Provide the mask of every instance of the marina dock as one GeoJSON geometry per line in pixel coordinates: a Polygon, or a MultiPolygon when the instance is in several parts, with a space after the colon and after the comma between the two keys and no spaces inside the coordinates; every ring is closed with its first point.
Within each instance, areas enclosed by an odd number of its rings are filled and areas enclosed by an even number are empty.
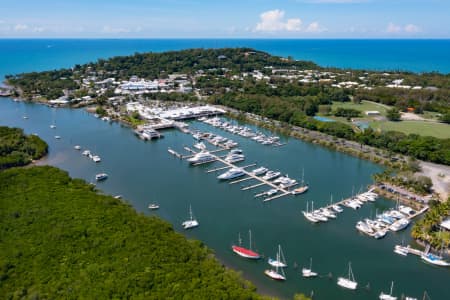
{"type": "MultiPolygon", "coordinates": [[[[196,166],[217,161],[223,164],[225,166],[213,168],[205,171],[208,173],[212,173],[218,171],[227,169],[236,168],[242,169],[243,173],[247,176],[245,178],[237,179],[228,183],[231,184],[235,184],[248,181],[253,180],[257,181],[258,183],[240,188],[244,191],[248,190],[266,185],[267,186],[276,191],[277,192],[270,196],[265,192],[261,193],[256,196],[260,197],[265,195],[269,196],[263,200],[263,202],[271,201],[288,195],[292,195],[292,191],[289,190],[289,188],[294,186],[298,183],[293,184],[288,187],[282,187],[272,182],[245,170],[247,168],[251,167],[256,166],[256,163],[251,164],[244,166],[239,166],[234,163],[231,163],[225,160],[223,156],[212,154],[231,149],[224,147],[219,146],[218,145],[219,149],[208,151],[213,157],[211,160],[195,163],[192,166],[196,166]]],[[[183,149],[190,153],[187,155],[182,155],[175,151],[169,148],[168,152],[175,156],[179,158],[186,159],[194,156],[198,152],[190,148],[191,147],[184,146],[183,149]]]]}

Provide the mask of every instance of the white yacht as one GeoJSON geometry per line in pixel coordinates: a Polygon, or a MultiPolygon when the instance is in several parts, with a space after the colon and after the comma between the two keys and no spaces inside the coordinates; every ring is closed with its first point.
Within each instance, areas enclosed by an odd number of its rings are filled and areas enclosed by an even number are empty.
{"type": "Polygon", "coordinates": [[[193,156],[193,157],[187,159],[188,162],[192,164],[202,163],[209,162],[216,160],[216,157],[208,152],[206,151],[201,151],[193,156]]]}
{"type": "Polygon", "coordinates": [[[160,206],[156,203],[153,203],[149,204],[148,208],[151,210],[155,210],[159,209],[160,206]]]}
{"type": "Polygon", "coordinates": [[[108,174],[104,173],[100,173],[96,175],[95,178],[97,181],[106,180],[108,178],[108,174]]]}
{"type": "Polygon", "coordinates": [[[232,163],[242,161],[245,159],[245,155],[241,154],[234,154],[230,153],[223,159],[226,161],[230,163],[232,163]]]}
{"type": "Polygon", "coordinates": [[[450,263],[445,260],[440,256],[436,255],[432,253],[429,253],[421,255],[421,259],[426,262],[434,265],[446,267],[450,266],[450,263]]]}
{"type": "Polygon", "coordinates": [[[355,227],[356,227],[357,230],[367,235],[371,236],[375,233],[372,228],[369,227],[366,223],[362,221],[358,221],[355,227]]]}
{"type": "Polygon", "coordinates": [[[315,217],[312,212],[309,211],[308,208],[309,203],[307,201],[307,204],[306,211],[302,211],[303,214],[305,218],[309,221],[313,223],[318,223],[320,220],[315,217]]]}
{"type": "Polygon", "coordinates": [[[277,193],[278,193],[278,189],[271,189],[267,191],[264,193],[265,194],[263,195],[268,197],[273,195],[277,193]]]}
{"type": "Polygon", "coordinates": [[[74,148],[76,150],[81,150],[81,146],[77,145],[75,145],[74,148]]]}
{"type": "Polygon", "coordinates": [[[273,171],[269,170],[262,178],[264,180],[270,180],[276,178],[281,175],[281,172],[273,171]]]}
{"type": "Polygon", "coordinates": [[[227,180],[243,176],[245,175],[244,171],[240,168],[232,168],[230,169],[224,173],[218,176],[217,178],[221,180],[227,180]]]}
{"type": "Polygon", "coordinates": [[[332,208],[335,212],[339,213],[343,212],[343,211],[342,207],[338,204],[334,204],[333,206],[332,204],[332,208]]]}
{"type": "Polygon", "coordinates": [[[88,150],[84,150],[82,153],[82,155],[87,156],[88,156],[92,153],[88,150]]]}
{"type": "Polygon", "coordinates": [[[410,223],[409,219],[403,218],[396,221],[392,224],[389,227],[390,230],[396,232],[405,229],[410,223]]]}
{"type": "Polygon", "coordinates": [[[259,176],[265,174],[268,170],[268,169],[264,167],[261,167],[257,168],[251,171],[250,173],[256,176],[259,176]]]}
{"type": "Polygon", "coordinates": [[[355,280],[351,267],[351,263],[349,263],[348,278],[342,277],[338,277],[337,284],[342,287],[345,288],[349,289],[354,290],[356,289],[358,284],[355,280]]]}
{"type": "Polygon", "coordinates": [[[92,155],[92,160],[95,162],[100,162],[101,160],[101,159],[98,155],[94,155],[93,157],[92,155]]]}
{"type": "Polygon", "coordinates": [[[192,210],[190,205],[189,209],[190,219],[183,222],[182,225],[184,229],[188,229],[193,228],[199,226],[199,223],[193,216],[192,210]]]}

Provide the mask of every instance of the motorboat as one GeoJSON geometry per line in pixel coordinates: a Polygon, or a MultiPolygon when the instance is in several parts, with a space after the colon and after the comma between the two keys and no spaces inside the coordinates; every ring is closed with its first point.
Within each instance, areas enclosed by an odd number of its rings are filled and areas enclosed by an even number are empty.
{"type": "Polygon", "coordinates": [[[351,263],[349,263],[348,277],[347,278],[343,277],[338,277],[337,284],[342,287],[348,289],[354,290],[356,289],[358,284],[355,280],[351,267],[351,263]]]}
{"type": "Polygon", "coordinates": [[[342,207],[338,204],[335,204],[330,207],[336,212],[339,213],[343,212],[343,211],[342,207]]]}
{"type": "Polygon", "coordinates": [[[434,265],[447,267],[450,266],[450,263],[443,259],[442,257],[432,253],[429,253],[421,255],[421,259],[426,262],[434,265]]]}
{"type": "Polygon", "coordinates": [[[271,189],[267,191],[263,194],[268,197],[276,194],[277,192],[278,194],[278,189],[271,189]]]}
{"type": "Polygon", "coordinates": [[[150,203],[152,204],[149,204],[148,208],[151,210],[156,210],[160,208],[160,207],[159,205],[155,203],[150,203]]]}
{"type": "Polygon", "coordinates": [[[269,180],[274,179],[281,175],[281,172],[276,171],[272,171],[270,170],[261,178],[264,180],[269,180]]]}
{"type": "Polygon", "coordinates": [[[82,153],[82,155],[87,156],[88,156],[92,153],[88,150],[84,150],[82,153]]]}
{"type": "Polygon", "coordinates": [[[343,204],[345,206],[351,208],[355,210],[360,208],[362,206],[355,201],[353,200],[346,200],[348,201],[344,201],[343,204]]]}
{"type": "Polygon", "coordinates": [[[54,138],[57,139],[61,139],[61,136],[57,135],[55,135],[54,138]]]}
{"type": "Polygon", "coordinates": [[[259,176],[265,174],[268,170],[268,169],[264,167],[260,167],[255,169],[250,172],[252,175],[259,176]]]}
{"type": "Polygon", "coordinates": [[[95,162],[100,162],[101,160],[101,159],[98,155],[94,155],[93,157],[92,155],[92,160],[95,162]]]}
{"type": "Polygon", "coordinates": [[[51,125],[50,126],[51,129],[56,129],[56,125],[53,124],[51,125]]]}
{"type": "Polygon", "coordinates": [[[396,221],[392,224],[389,226],[389,230],[396,232],[405,229],[410,223],[409,219],[403,218],[396,221]]]}
{"type": "Polygon", "coordinates": [[[245,175],[245,172],[240,168],[232,168],[230,169],[224,173],[218,176],[217,178],[221,180],[227,180],[243,176],[245,175]]]}
{"type": "Polygon", "coordinates": [[[358,221],[355,227],[356,227],[357,230],[367,235],[371,236],[375,233],[372,228],[369,227],[366,223],[362,221],[358,221]]]}
{"type": "Polygon", "coordinates": [[[184,221],[182,224],[183,228],[185,229],[189,229],[194,228],[200,225],[199,224],[199,223],[193,216],[192,210],[190,205],[189,207],[189,212],[190,216],[189,220],[184,221]]]}
{"type": "Polygon", "coordinates": [[[108,174],[104,173],[100,173],[95,175],[95,179],[98,181],[106,180],[108,178],[108,174]]]}
{"type": "Polygon", "coordinates": [[[388,231],[384,229],[379,230],[375,231],[375,232],[372,236],[376,239],[380,239],[386,236],[386,235],[388,231]]]}
{"type": "Polygon", "coordinates": [[[192,164],[204,163],[209,162],[216,160],[216,157],[208,152],[206,151],[203,151],[199,152],[192,157],[187,159],[188,162],[192,164]]]}
{"type": "Polygon", "coordinates": [[[237,162],[242,161],[245,159],[245,155],[241,154],[233,154],[229,153],[224,159],[226,162],[233,163],[237,162]]]}

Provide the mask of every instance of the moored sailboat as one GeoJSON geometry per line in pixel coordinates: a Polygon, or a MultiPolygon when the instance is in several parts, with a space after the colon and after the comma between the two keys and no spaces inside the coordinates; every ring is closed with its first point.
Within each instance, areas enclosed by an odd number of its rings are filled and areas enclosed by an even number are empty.
{"type": "Polygon", "coordinates": [[[241,247],[242,241],[239,233],[239,245],[232,245],[232,249],[234,253],[238,254],[239,256],[251,259],[258,259],[262,256],[256,252],[252,250],[251,245],[251,232],[249,229],[249,248],[241,247]]]}
{"type": "MultiPolygon", "coordinates": [[[[283,268],[279,266],[279,263],[278,263],[273,267],[276,269],[266,269],[264,272],[266,275],[275,280],[282,280],[282,281],[286,280],[286,277],[284,273],[283,268]]],[[[276,261],[279,262],[281,261],[281,257],[280,259],[281,253],[281,247],[279,247],[279,251],[277,253],[276,261]]]]}
{"type": "Polygon", "coordinates": [[[312,258],[310,258],[310,263],[309,268],[303,267],[302,270],[302,276],[305,277],[309,278],[310,277],[316,277],[318,275],[317,273],[312,271],[312,258]]]}
{"type": "Polygon", "coordinates": [[[199,226],[199,223],[193,216],[191,205],[190,204],[189,209],[190,219],[183,222],[182,225],[184,229],[188,229],[193,228],[199,226]]]}
{"type": "Polygon", "coordinates": [[[351,267],[351,263],[349,263],[348,276],[347,278],[343,277],[339,277],[337,281],[337,284],[342,287],[348,289],[354,290],[356,289],[358,284],[355,280],[351,267]]]}
{"type": "Polygon", "coordinates": [[[285,268],[283,267],[287,267],[286,261],[284,257],[284,255],[281,248],[281,245],[279,245],[278,248],[277,259],[268,258],[268,262],[271,266],[285,268]]]}

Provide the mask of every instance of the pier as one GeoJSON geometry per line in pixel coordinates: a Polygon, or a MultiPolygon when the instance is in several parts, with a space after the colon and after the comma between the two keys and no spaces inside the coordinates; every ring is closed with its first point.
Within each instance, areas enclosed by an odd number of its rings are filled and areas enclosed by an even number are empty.
{"type": "MultiPolygon", "coordinates": [[[[207,151],[214,157],[210,160],[193,164],[193,166],[196,166],[216,161],[221,162],[224,166],[211,169],[207,170],[206,173],[210,173],[222,170],[233,168],[241,168],[246,176],[247,177],[228,182],[230,184],[234,184],[251,180],[255,180],[259,182],[259,183],[241,188],[242,191],[248,190],[262,186],[266,185],[272,189],[276,189],[278,191],[272,196],[268,197],[263,200],[263,202],[271,201],[288,195],[292,195],[292,191],[289,190],[290,187],[297,185],[297,183],[291,185],[287,187],[282,187],[274,183],[269,180],[266,180],[259,176],[257,176],[250,172],[245,170],[245,169],[249,167],[256,166],[256,163],[255,163],[240,167],[223,159],[224,156],[215,155],[212,153],[222,152],[220,151],[231,150],[225,147],[220,148],[212,151],[207,151]]],[[[190,153],[189,155],[182,155],[173,150],[169,148],[168,152],[175,156],[183,159],[192,157],[199,152],[197,152],[186,146],[184,146],[183,149],[190,153]]],[[[267,195],[267,191],[259,194],[259,196],[267,195]]]]}

